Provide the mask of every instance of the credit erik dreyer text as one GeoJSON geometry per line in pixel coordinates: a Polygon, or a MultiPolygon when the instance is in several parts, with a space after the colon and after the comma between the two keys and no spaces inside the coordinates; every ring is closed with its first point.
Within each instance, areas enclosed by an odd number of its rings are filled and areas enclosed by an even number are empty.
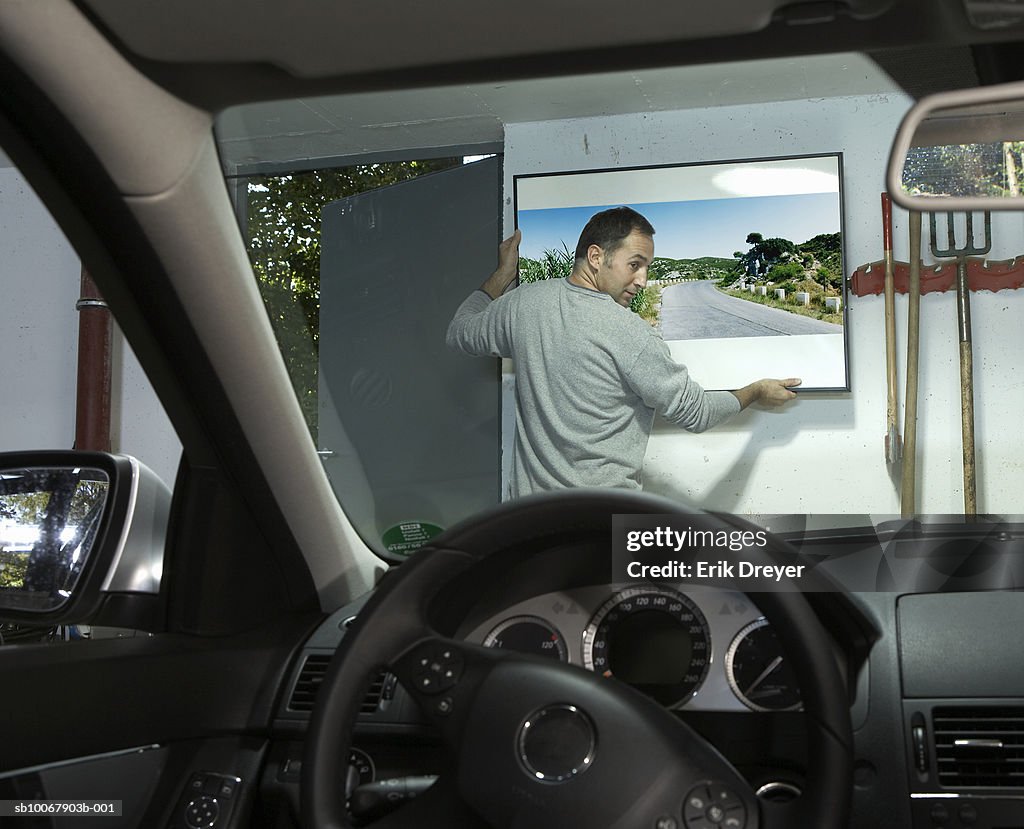
{"type": "Polygon", "coordinates": [[[633,561],[628,564],[626,570],[628,577],[632,579],[723,579],[747,578],[767,580],[778,582],[784,578],[799,579],[804,575],[805,565],[784,565],[756,564],[745,561],[730,562],[721,560],[716,562],[702,561],[685,562],[681,561],[670,561],[654,565],[633,561]]]}

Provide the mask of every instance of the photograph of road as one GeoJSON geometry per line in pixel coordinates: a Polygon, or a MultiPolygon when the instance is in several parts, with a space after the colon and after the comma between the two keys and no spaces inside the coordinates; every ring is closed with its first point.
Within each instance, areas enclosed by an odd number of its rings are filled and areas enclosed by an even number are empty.
{"type": "Polygon", "coordinates": [[[516,225],[521,231],[519,282],[566,277],[571,273],[578,234],[592,214],[623,204],[643,214],[655,227],[655,256],[649,267],[647,286],[636,294],[630,308],[653,326],[683,363],[714,364],[716,371],[711,387],[736,387],[745,378],[757,379],[762,355],[772,357],[767,376],[801,376],[806,390],[845,390],[848,386],[845,334],[845,287],[842,234],[841,156],[836,155],[516,176],[514,180],[516,225]],[[760,341],[752,354],[750,338],[760,341]]]}
{"type": "Polygon", "coordinates": [[[801,334],[842,334],[842,325],[795,314],[788,311],[747,301],[721,292],[712,280],[682,282],[663,288],[661,294],[661,333],[665,340],[785,336],[801,334]]]}

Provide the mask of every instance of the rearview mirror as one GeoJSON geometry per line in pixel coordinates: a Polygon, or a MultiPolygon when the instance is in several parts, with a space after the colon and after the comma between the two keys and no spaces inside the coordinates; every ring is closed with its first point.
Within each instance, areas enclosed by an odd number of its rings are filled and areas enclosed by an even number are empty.
{"type": "Polygon", "coordinates": [[[894,202],[907,209],[925,212],[1021,209],[1024,195],[1024,83],[1019,83],[942,93],[924,98],[905,115],[894,141],[887,174],[887,188],[894,202]]]}
{"type": "Polygon", "coordinates": [[[170,492],[154,473],[133,458],[102,453],[68,451],[0,454],[0,622],[54,623],[89,620],[107,594],[115,592],[158,593],[160,584],[170,492]]]}

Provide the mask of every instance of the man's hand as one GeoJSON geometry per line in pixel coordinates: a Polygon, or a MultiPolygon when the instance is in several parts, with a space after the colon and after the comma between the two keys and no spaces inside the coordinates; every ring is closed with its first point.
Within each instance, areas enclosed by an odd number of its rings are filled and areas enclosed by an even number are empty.
{"type": "Polygon", "coordinates": [[[499,248],[499,262],[498,267],[490,277],[485,281],[481,287],[493,300],[501,296],[515,278],[517,274],[519,256],[518,252],[521,239],[521,232],[518,228],[511,236],[500,243],[499,248]]]}
{"type": "Polygon", "coordinates": [[[777,379],[769,379],[765,378],[732,392],[740,402],[741,409],[745,409],[755,401],[769,407],[777,407],[795,398],[797,394],[790,389],[801,384],[801,380],[797,378],[777,379]]]}

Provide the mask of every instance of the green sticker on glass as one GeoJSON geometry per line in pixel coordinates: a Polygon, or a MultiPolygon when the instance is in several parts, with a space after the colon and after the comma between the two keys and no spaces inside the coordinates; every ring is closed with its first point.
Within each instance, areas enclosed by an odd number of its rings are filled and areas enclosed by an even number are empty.
{"type": "Polygon", "coordinates": [[[385,549],[391,553],[404,556],[410,555],[433,538],[443,532],[443,528],[430,523],[415,521],[398,523],[387,530],[382,534],[382,542],[385,549]]]}

